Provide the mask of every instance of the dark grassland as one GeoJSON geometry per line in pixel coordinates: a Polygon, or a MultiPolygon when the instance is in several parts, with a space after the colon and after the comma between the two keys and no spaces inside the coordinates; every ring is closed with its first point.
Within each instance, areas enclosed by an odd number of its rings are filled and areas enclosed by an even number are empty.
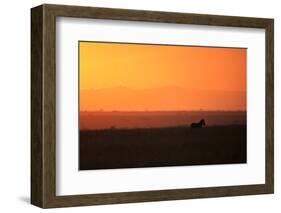
{"type": "Polygon", "coordinates": [[[200,129],[193,129],[186,127],[127,129],[86,130],[80,131],[79,162],[79,166],[80,170],[102,169],[125,168],[152,167],[172,166],[195,165],[220,164],[241,163],[246,163],[246,125],[228,125],[226,126],[210,126],[200,129]]]}

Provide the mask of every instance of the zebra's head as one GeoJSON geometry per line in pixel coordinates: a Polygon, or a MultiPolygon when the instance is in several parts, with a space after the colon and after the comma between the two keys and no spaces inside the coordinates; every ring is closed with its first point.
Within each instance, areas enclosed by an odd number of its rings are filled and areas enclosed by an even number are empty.
{"type": "Polygon", "coordinates": [[[203,119],[200,120],[201,125],[207,126],[206,125],[205,120],[203,119]]]}

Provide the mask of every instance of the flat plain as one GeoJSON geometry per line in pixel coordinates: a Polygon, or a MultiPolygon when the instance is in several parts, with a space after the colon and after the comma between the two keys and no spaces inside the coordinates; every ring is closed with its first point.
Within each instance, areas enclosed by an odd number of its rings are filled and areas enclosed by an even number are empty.
{"type": "Polygon", "coordinates": [[[246,163],[246,152],[247,148],[246,137],[246,125],[232,124],[234,125],[216,125],[208,126],[198,129],[193,129],[188,126],[162,127],[160,128],[118,128],[87,130],[80,130],[79,165],[79,170],[105,169],[128,168],[151,167],[173,166],[196,165],[225,164],[242,163],[246,163]]]}

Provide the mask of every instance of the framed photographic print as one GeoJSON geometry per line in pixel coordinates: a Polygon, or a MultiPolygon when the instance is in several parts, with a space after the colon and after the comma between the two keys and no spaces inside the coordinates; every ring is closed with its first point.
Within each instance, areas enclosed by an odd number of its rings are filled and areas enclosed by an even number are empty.
{"type": "Polygon", "coordinates": [[[31,122],[31,203],[42,208],[155,201],[274,193],[274,188],[274,88],[274,19],[194,14],[71,6],[46,4],[31,9],[31,122]]]}

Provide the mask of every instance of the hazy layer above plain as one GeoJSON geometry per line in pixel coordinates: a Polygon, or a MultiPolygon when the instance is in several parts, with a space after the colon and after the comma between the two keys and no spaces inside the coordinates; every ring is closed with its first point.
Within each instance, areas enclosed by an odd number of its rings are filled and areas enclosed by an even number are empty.
{"type": "Polygon", "coordinates": [[[144,111],[140,112],[134,111],[126,111],[128,112],[120,111],[107,112],[105,111],[96,111],[94,112],[80,112],[80,129],[89,129],[87,130],[93,129],[124,128],[158,128],[167,127],[184,126],[188,126],[193,122],[197,122],[201,119],[205,119],[206,124],[207,126],[220,125],[246,125],[246,112],[244,111],[179,111],[144,111]]]}

